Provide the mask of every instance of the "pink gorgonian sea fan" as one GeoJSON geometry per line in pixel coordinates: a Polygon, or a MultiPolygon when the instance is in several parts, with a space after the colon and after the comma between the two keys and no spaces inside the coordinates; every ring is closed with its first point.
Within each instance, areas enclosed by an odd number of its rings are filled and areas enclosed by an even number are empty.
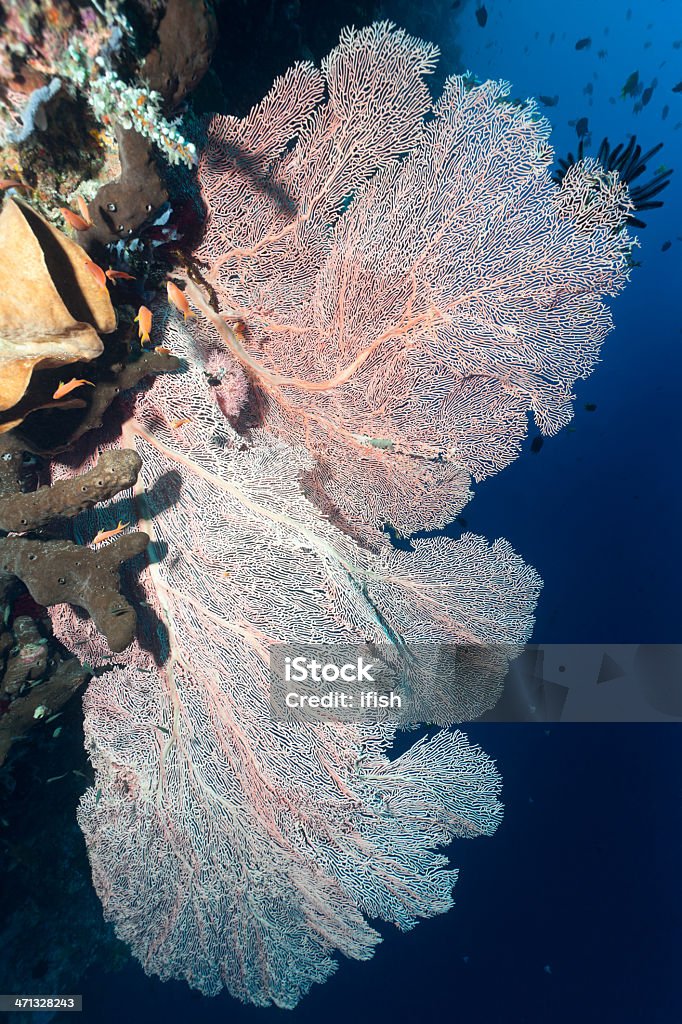
{"type": "Polygon", "coordinates": [[[481,479],[509,464],[518,455],[531,410],[541,431],[552,435],[572,418],[572,385],[590,373],[612,319],[600,296],[617,293],[627,279],[630,242],[621,224],[631,202],[617,174],[588,159],[569,168],[560,188],[551,179],[550,125],[530,100],[521,106],[506,101],[510,86],[503,82],[474,83],[469,75],[448,78],[441,98],[433,104],[423,77],[434,69],[439,49],[383,22],[361,30],[347,29],[320,69],[307,62],[291,67],[246,118],[214,115],[199,166],[199,180],[207,211],[206,231],[196,253],[219,300],[220,315],[212,312],[198,288],[187,288],[252,378],[261,421],[278,436],[306,446],[316,461],[306,485],[346,523],[391,524],[402,533],[445,525],[469,498],[469,478],[481,479]],[[243,338],[230,331],[223,318],[238,318],[247,326],[243,338]]]}
{"type": "MultiPolygon", "coordinates": [[[[556,187],[548,177],[547,122],[505,100],[506,86],[453,78],[433,109],[422,77],[433,68],[437,49],[383,24],[345,33],[320,72],[307,63],[289,70],[249,118],[214,118],[199,174],[210,209],[206,237],[198,251],[221,306],[217,314],[196,284],[186,289],[202,315],[188,325],[169,318],[164,340],[183,361],[183,372],[161,377],[133,398],[121,433],[100,442],[136,448],[143,460],[143,473],[120,516],[151,534],[150,558],[128,586],[141,597],[139,639],[112,662],[91,624],[63,606],[55,616],[56,631],[81,658],[106,669],[93,678],[85,699],[85,738],[97,777],[78,810],[97,888],[108,917],[150,974],[184,979],[208,994],[224,988],[248,1002],[289,1006],[336,968],[336,952],[364,960],[380,939],[372,919],[408,927],[449,907],[455,875],[439,848],[455,837],[490,833],[499,821],[499,778],[493,764],[459,732],[440,731],[390,761],[391,723],[278,723],[270,709],[269,655],[277,642],[369,643],[386,650],[406,693],[416,694],[435,722],[471,718],[489,704],[505,660],[495,661],[497,647],[511,652],[529,636],[540,581],[503,540],[491,544],[471,534],[418,540],[411,551],[394,551],[376,528],[388,521],[403,532],[444,522],[467,499],[469,479],[503,467],[516,454],[529,408],[545,430],[557,429],[569,415],[571,383],[590,368],[611,321],[598,296],[618,290],[626,275],[627,240],[619,229],[627,194],[614,177],[585,162],[556,187]],[[463,688],[447,654],[456,643],[491,652],[478,689],[467,671],[463,688]],[[249,380],[251,429],[241,435],[229,421],[247,393],[238,364],[249,380]]],[[[90,511],[77,524],[82,540],[93,536],[99,523],[90,511]]]]}
{"type": "MultiPolygon", "coordinates": [[[[367,960],[381,936],[370,920],[391,922],[403,929],[450,908],[457,873],[438,849],[454,838],[492,833],[501,815],[498,772],[489,758],[460,732],[441,730],[390,760],[395,722],[282,722],[271,708],[269,656],[275,643],[370,644],[387,658],[406,695],[417,691],[427,719],[474,717],[488,706],[504,667],[493,662],[477,691],[466,674],[463,694],[448,649],[457,643],[510,650],[529,636],[540,580],[504,540],[490,544],[475,535],[419,540],[412,551],[367,550],[332,523],[301,491],[300,476],[311,467],[311,456],[258,429],[243,438],[228,424],[208,373],[235,380],[231,353],[218,357],[206,340],[207,322],[185,324],[173,313],[165,337],[184,367],[180,373],[163,375],[130,399],[121,432],[98,437],[99,445],[135,448],[142,457],[142,472],[132,494],[121,496],[115,514],[153,537],[146,565],[126,567],[127,590],[138,599],[140,632],[131,646],[113,658],[93,624],[63,604],[52,611],[56,634],[83,660],[100,667],[84,698],[86,744],[95,772],[94,786],[84,794],[78,813],[103,911],[148,973],[184,980],[209,995],[225,987],[243,1001],[292,1007],[313,983],[324,981],[337,967],[334,953],[367,960]],[[442,658],[429,657],[443,643],[442,658]]],[[[86,542],[101,524],[95,509],[77,517],[77,539],[86,542]]],[[[55,475],[74,471],[62,463],[55,475]]]]}

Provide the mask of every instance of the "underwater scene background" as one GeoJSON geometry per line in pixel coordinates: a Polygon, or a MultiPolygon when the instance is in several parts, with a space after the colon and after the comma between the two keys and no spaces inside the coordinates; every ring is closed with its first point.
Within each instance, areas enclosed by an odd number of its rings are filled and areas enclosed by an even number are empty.
{"type": "MultiPolygon", "coordinates": [[[[679,869],[682,846],[679,697],[672,697],[672,713],[643,722],[473,722],[463,731],[495,761],[502,777],[503,820],[494,834],[447,848],[459,875],[452,909],[405,932],[375,921],[384,940],[365,963],[341,957],[336,974],[310,991],[293,1010],[247,1006],[225,993],[207,998],[180,982],[149,977],[103,920],[76,814],[77,802],[93,778],[83,747],[80,698],[65,706],[60,743],[39,736],[2,770],[2,992],[48,992],[57,977],[64,991],[82,993],[85,1021],[247,1021],[274,1017],[303,1022],[373,1021],[377,1024],[472,1017],[483,1024],[538,1024],[580,1021],[621,1024],[672,1024],[682,1016],[678,979],[682,929],[679,869]]],[[[211,69],[192,99],[196,110],[245,116],[295,60],[319,61],[337,45],[341,28],[385,19],[440,48],[440,60],[428,86],[436,98],[450,73],[509,81],[512,97],[535,97],[552,126],[551,143],[557,160],[584,146],[585,155],[596,155],[603,138],[624,148],[634,134],[643,154],[662,143],[637,185],[673,171],[654,208],[634,212],[647,226],[631,230],[639,238],[628,285],[609,305],[615,322],[592,374],[575,384],[575,418],[554,436],[541,438],[531,419],[521,455],[499,473],[474,486],[474,498],[444,531],[453,538],[469,530],[490,539],[503,536],[543,580],[531,643],[570,645],[666,645],[665,662],[675,694],[682,678],[679,583],[680,435],[682,216],[682,24],[676,0],[598,0],[557,5],[505,0],[346,2],[226,0],[217,6],[219,38],[211,69]]],[[[415,742],[410,732],[397,740],[398,753],[415,742]]]]}

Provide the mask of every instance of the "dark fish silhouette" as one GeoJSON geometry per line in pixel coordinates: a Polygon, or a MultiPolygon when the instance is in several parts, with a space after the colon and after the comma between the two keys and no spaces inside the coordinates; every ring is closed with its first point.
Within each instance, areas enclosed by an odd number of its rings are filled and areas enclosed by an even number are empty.
{"type": "Polygon", "coordinates": [[[681,93],[682,91],[682,81],[679,81],[671,90],[675,93],[681,93]]]}
{"type": "Polygon", "coordinates": [[[594,90],[594,87],[592,82],[588,82],[585,86],[583,90],[583,93],[587,95],[592,95],[594,90]]]}
{"type": "Polygon", "coordinates": [[[588,117],[582,117],[576,122],[575,127],[578,138],[584,138],[588,133],[588,117]]]}
{"type": "Polygon", "coordinates": [[[671,241],[668,240],[663,243],[661,247],[661,251],[664,252],[671,248],[671,241]]]}
{"type": "Polygon", "coordinates": [[[599,59],[604,59],[607,55],[607,51],[604,49],[600,49],[597,55],[599,59]]]}
{"type": "Polygon", "coordinates": [[[475,13],[477,21],[480,27],[484,27],[486,25],[488,16],[487,11],[485,5],[481,5],[476,9],[475,13]]]}
{"type": "Polygon", "coordinates": [[[661,116],[664,121],[667,117],[669,112],[669,107],[667,104],[663,107],[662,111],[661,116]]]}
{"type": "Polygon", "coordinates": [[[674,46],[672,47],[679,50],[682,46],[682,40],[675,40],[672,45],[674,46]]]}
{"type": "Polygon", "coordinates": [[[586,403],[584,407],[586,411],[591,412],[592,412],[596,411],[597,407],[597,405],[593,403],[586,403]]]}
{"type": "Polygon", "coordinates": [[[538,434],[533,440],[531,444],[530,449],[532,453],[538,453],[542,448],[544,443],[544,439],[542,435],[538,434]]]}
{"type": "Polygon", "coordinates": [[[642,107],[646,106],[649,102],[653,94],[653,92],[657,84],[657,80],[655,78],[651,85],[644,90],[642,94],[641,101],[642,107]]]}
{"type": "Polygon", "coordinates": [[[634,97],[638,95],[641,90],[641,84],[639,81],[639,75],[638,71],[634,71],[628,78],[621,91],[621,97],[623,98],[628,95],[634,97]]]}
{"type": "Polygon", "coordinates": [[[467,527],[467,521],[464,516],[458,515],[454,521],[464,529],[468,528],[467,527]]]}
{"type": "Polygon", "coordinates": [[[553,107],[558,103],[559,99],[558,95],[552,97],[543,95],[539,95],[539,99],[542,104],[547,107],[553,107]]]}
{"type": "Polygon", "coordinates": [[[591,46],[591,38],[586,37],[577,41],[575,45],[575,50],[581,50],[587,48],[591,46]]]}

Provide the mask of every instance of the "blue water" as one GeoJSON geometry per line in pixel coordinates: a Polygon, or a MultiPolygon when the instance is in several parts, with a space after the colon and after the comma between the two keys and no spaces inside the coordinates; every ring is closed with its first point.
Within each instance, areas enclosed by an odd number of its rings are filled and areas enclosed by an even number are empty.
{"type": "Polygon", "coordinates": [[[566,430],[482,485],[464,513],[469,529],[487,536],[504,535],[545,580],[534,636],[539,643],[671,642],[680,640],[679,555],[675,538],[682,515],[682,487],[677,467],[681,432],[677,414],[682,376],[682,322],[679,290],[682,273],[682,167],[682,95],[670,91],[682,77],[682,51],[671,44],[682,37],[679,3],[668,0],[628,4],[626,0],[548,4],[513,0],[487,3],[487,26],[478,27],[473,0],[454,12],[450,3],[416,5],[399,1],[385,4],[386,14],[408,29],[438,42],[447,71],[469,69],[480,78],[501,78],[511,83],[513,97],[560,96],[556,107],[540,108],[553,124],[552,144],[558,157],[577,150],[577,135],[569,122],[588,116],[594,154],[605,135],[614,146],[635,133],[644,151],[664,141],[646,176],[661,164],[677,169],[663,194],[664,208],[643,213],[646,228],[634,231],[642,242],[628,288],[611,302],[615,328],[602,347],[602,362],[587,380],[576,383],[574,432],[566,430]],[[640,113],[633,113],[634,99],[620,99],[622,86],[635,69],[646,86],[659,79],[650,102],[640,113]],[[576,52],[575,42],[589,36],[592,46],[576,52]],[[588,402],[598,406],[592,414],[583,409],[588,402]],[[591,97],[582,92],[589,82],[594,87],[591,97]],[[671,109],[665,121],[660,117],[665,104],[671,109]],[[664,253],[660,246],[669,239],[673,245],[664,253]]]}
{"type": "MultiPolygon", "coordinates": [[[[479,725],[467,730],[497,761],[504,779],[505,820],[495,837],[455,844],[451,858],[461,869],[454,910],[406,935],[384,928],[385,941],[369,963],[342,961],[335,977],[311,993],[295,1011],[257,1010],[222,996],[208,1001],[177,982],[160,984],[133,962],[120,973],[89,975],[83,987],[87,1021],[268,1021],[399,1024],[420,1020],[471,1020],[483,1024],[678,1024],[682,1017],[678,980],[682,935],[679,725],[653,726],[479,725]]],[[[647,211],[631,285],[612,303],[615,326],[602,351],[602,363],[587,381],[578,382],[574,429],[547,440],[536,455],[527,450],[509,469],[480,485],[465,513],[469,529],[492,538],[504,535],[545,580],[534,638],[542,642],[680,642],[680,428],[679,423],[682,254],[682,96],[671,89],[682,77],[682,50],[671,45],[682,33],[679,2],[654,0],[644,3],[592,0],[557,5],[515,0],[488,0],[485,28],[475,19],[476,2],[415,4],[396,1],[383,4],[385,16],[442,46],[442,71],[508,79],[514,96],[559,95],[559,103],[545,112],[554,124],[553,145],[560,156],[577,147],[571,121],[588,116],[594,151],[605,134],[614,145],[635,132],[644,149],[665,141],[649,172],[662,163],[676,168],[662,210],[647,211]],[[639,114],[619,93],[629,74],[637,68],[645,85],[659,78],[651,102],[639,114]],[[591,46],[577,52],[575,42],[590,36],[591,46]]],[[[318,10],[318,0],[288,6],[284,35],[318,10]]],[[[233,72],[257,57],[226,38],[233,72]]],[[[362,20],[351,2],[334,5],[338,26],[362,20]]],[[[296,55],[282,47],[281,62],[263,67],[265,77],[280,73],[296,55]]]]}
{"type": "Polygon", "coordinates": [[[225,995],[206,1000],[178,982],[157,983],[134,964],[117,975],[98,975],[83,987],[90,1019],[101,1024],[119,1024],[123,1010],[131,1021],[255,1022],[273,1020],[295,1024],[401,1024],[433,1020],[472,1020],[485,1024],[676,1024],[680,1021],[679,964],[682,923],[678,878],[682,844],[679,825],[679,732],[672,726],[577,726],[498,725],[470,728],[468,733],[496,756],[504,775],[505,820],[495,837],[455,844],[453,855],[461,869],[454,909],[406,934],[384,927],[385,940],[369,963],[343,960],[337,973],[323,986],[316,986],[294,1011],[248,1008],[225,995]]]}

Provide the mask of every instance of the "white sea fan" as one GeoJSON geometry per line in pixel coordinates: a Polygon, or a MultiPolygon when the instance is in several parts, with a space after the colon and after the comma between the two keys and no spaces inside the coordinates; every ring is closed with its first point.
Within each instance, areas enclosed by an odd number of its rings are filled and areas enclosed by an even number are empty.
{"type": "MultiPolygon", "coordinates": [[[[335,969],[335,952],[366,959],[380,937],[367,919],[391,921],[403,928],[449,907],[455,875],[438,849],[454,837],[491,832],[499,821],[499,777],[488,758],[457,732],[441,731],[390,761],[391,722],[282,723],[270,708],[269,658],[277,643],[369,644],[382,651],[418,718],[440,723],[475,717],[495,699],[508,657],[529,635],[540,581],[503,540],[490,544],[472,534],[416,540],[411,551],[394,550],[380,530],[387,521],[404,533],[447,522],[469,497],[469,481],[506,466],[518,452],[530,409],[544,432],[555,432],[569,418],[572,382],[589,372],[611,319],[599,296],[617,292],[626,278],[627,239],[618,229],[625,196],[617,179],[585,164],[557,188],[549,177],[548,125],[532,107],[509,104],[506,84],[452,77],[433,106],[422,77],[433,69],[437,49],[385,24],[347,31],[320,71],[306,62],[289,70],[247,119],[215,117],[198,173],[209,210],[206,236],[195,254],[220,302],[216,313],[198,286],[187,283],[186,293],[203,315],[190,327],[171,319],[163,340],[183,359],[183,370],[138,393],[115,443],[138,450],[143,473],[120,516],[150,533],[154,542],[137,581],[127,566],[128,588],[142,600],[139,640],[90,683],[85,702],[86,740],[97,775],[78,812],[105,912],[149,972],[185,979],[208,994],[225,986],[242,1000],[288,1007],[335,969]],[[250,400],[239,434],[231,423],[248,392],[250,400]],[[453,645],[462,645],[475,656],[452,663],[453,645]]],[[[101,666],[107,653],[91,624],[64,607],[55,617],[59,635],[82,659],[101,666]]],[[[79,524],[84,536],[95,532],[90,512],[79,524]]]]}
{"type": "MultiPolygon", "coordinates": [[[[96,886],[107,916],[149,973],[184,979],[208,994],[225,986],[241,1000],[289,1007],[336,968],[336,953],[368,958],[380,936],[365,917],[391,921],[404,928],[449,908],[456,874],[436,849],[453,838],[493,832],[500,817],[499,778],[493,763],[459,732],[441,731],[390,762],[391,723],[278,724],[270,708],[269,653],[276,642],[370,643],[384,645],[408,684],[447,703],[433,711],[456,719],[460,699],[467,714],[480,712],[494,696],[494,685],[456,693],[451,660],[420,664],[411,651],[433,650],[443,637],[475,644],[520,642],[529,635],[539,579],[502,541],[490,546],[480,538],[423,540],[410,552],[364,550],[322,515],[301,492],[299,480],[311,457],[255,429],[245,441],[222,416],[204,361],[206,324],[185,325],[177,319],[164,338],[183,362],[181,373],[160,375],[148,390],[137,392],[115,445],[136,448],[143,460],[142,477],[117,514],[153,536],[147,565],[127,567],[128,589],[141,599],[139,640],[113,660],[94,627],[65,604],[54,610],[55,632],[82,660],[107,668],[91,681],[85,699],[85,740],[97,775],[79,810],[96,886]]],[[[93,536],[96,510],[76,521],[80,537],[93,536]]]]}

